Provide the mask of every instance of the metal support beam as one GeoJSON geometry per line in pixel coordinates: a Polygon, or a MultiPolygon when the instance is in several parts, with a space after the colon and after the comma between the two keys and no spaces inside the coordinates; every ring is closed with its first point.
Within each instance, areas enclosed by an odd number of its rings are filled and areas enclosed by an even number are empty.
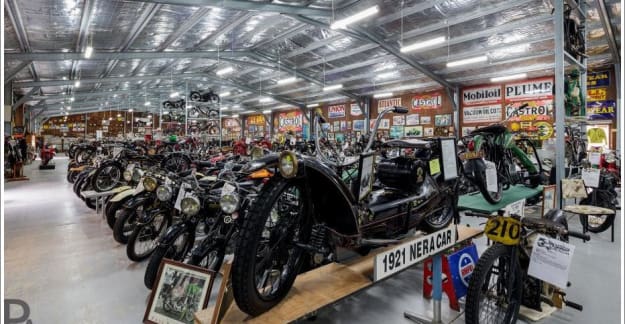
{"type": "Polygon", "coordinates": [[[284,32],[273,37],[260,42],[253,46],[252,50],[257,50],[267,46],[273,43],[284,40],[302,31],[308,27],[308,25],[306,24],[300,24],[300,25],[292,28],[284,32]]]}
{"type": "MultiPolygon", "coordinates": [[[[18,6],[16,0],[5,0],[5,9],[12,24],[15,30],[17,38],[21,48],[22,52],[28,53],[32,52],[32,50],[25,29],[18,6]]],[[[29,70],[34,80],[39,80],[39,78],[35,68],[34,61],[29,66],[29,70]]],[[[5,58],[6,60],[6,53],[5,58]]]]}
{"type": "Polygon", "coordinates": [[[285,14],[291,14],[304,15],[318,17],[330,17],[332,14],[331,10],[325,9],[320,9],[282,4],[240,0],[130,0],[132,1],[147,2],[174,5],[204,7],[204,6],[235,10],[269,12],[273,12],[285,14]]]}
{"type": "Polygon", "coordinates": [[[209,8],[199,8],[188,18],[174,31],[170,34],[166,41],[159,45],[159,47],[155,50],[160,52],[163,51],[176,41],[178,38],[187,32],[192,28],[212,10],[209,8]]]}
{"type": "Polygon", "coordinates": [[[30,65],[33,62],[31,61],[25,61],[21,63],[15,68],[11,71],[6,74],[5,75],[4,83],[5,85],[16,77],[17,74],[26,67],[30,65]]]}
{"type": "MultiPolygon", "coordinates": [[[[84,58],[83,53],[66,53],[62,52],[44,53],[5,53],[5,60],[22,60],[45,61],[87,60],[101,61],[106,60],[155,59],[175,59],[194,58],[217,59],[218,55],[218,51],[199,51],[195,52],[173,51],[162,52],[135,51],[131,52],[112,52],[108,53],[104,52],[96,52],[89,58],[84,58]]],[[[218,57],[244,57],[249,55],[250,51],[220,51],[218,57]]]]}
{"type": "Polygon", "coordinates": [[[38,86],[34,87],[29,91],[16,102],[12,105],[12,109],[13,111],[19,107],[26,102],[27,102],[29,97],[34,93],[40,90],[40,87],[36,87],[38,86]]]}
{"type": "Polygon", "coordinates": [[[614,32],[613,32],[611,23],[610,23],[604,0],[595,0],[596,5],[599,12],[599,15],[603,28],[606,33],[606,37],[608,41],[608,44],[612,53],[614,59],[614,63],[619,64],[620,62],[620,56],[619,49],[616,43],[615,36],[614,32]]]}
{"type": "Polygon", "coordinates": [[[244,22],[254,16],[254,13],[247,12],[238,16],[239,17],[222,27],[221,27],[214,33],[194,46],[194,49],[197,49],[213,43],[220,37],[227,34],[244,22]]]}
{"type": "Polygon", "coordinates": [[[555,113],[556,152],[555,157],[555,169],[556,175],[555,179],[556,191],[556,209],[562,209],[562,200],[561,181],[564,177],[565,155],[564,156],[565,138],[565,103],[564,86],[565,70],[564,65],[565,61],[564,54],[564,0],[554,0],[554,17],[553,21],[554,25],[555,43],[555,95],[554,99],[555,113]]]}
{"type": "MultiPolygon", "coordinates": [[[[120,83],[144,80],[153,80],[165,78],[167,76],[159,75],[152,75],[148,76],[122,77],[97,78],[89,79],[81,79],[81,83],[85,84],[102,82],[103,83],[107,82],[120,83]]],[[[17,87],[26,88],[36,86],[46,87],[51,86],[64,86],[71,85],[75,82],[71,80],[51,80],[49,81],[44,81],[14,82],[13,85],[14,88],[19,88],[17,87]]],[[[189,73],[175,76],[174,79],[193,78],[202,78],[208,76],[204,73],[189,73]]]]}
{"type": "MultiPolygon", "coordinates": [[[[81,54],[83,53],[88,41],[88,31],[89,27],[95,8],[95,4],[96,0],[85,0],[83,6],[80,27],[77,38],[75,48],[75,52],[81,54]]],[[[77,76],[77,72],[79,61],[77,60],[73,60],[70,75],[70,79],[75,79],[77,76]]]]}

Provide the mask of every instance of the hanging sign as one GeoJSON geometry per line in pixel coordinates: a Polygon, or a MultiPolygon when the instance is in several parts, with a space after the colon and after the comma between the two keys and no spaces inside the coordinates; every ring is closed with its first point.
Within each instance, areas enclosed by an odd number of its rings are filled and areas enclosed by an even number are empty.
{"type": "Polygon", "coordinates": [[[588,102],[595,101],[603,101],[607,99],[607,88],[597,88],[593,89],[587,89],[587,100],[588,102]]]}
{"type": "Polygon", "coordinates": [[[462,94],[462,101],[463,105],[482,105],[489,104],[500,103],[502,99],[501,90],[501,86],[497,85],[498,86],[490,86],[475,88],[467,89],[463,89],[462,94]]]}
{"type": "Polygon", "coordinates": [[[338,118],[345,117],[345,105],[333,105],[328,107],[328,117],[331,118],[338,118]]]}
{"type": "Polygon", "coordinates": [[[562,289],[566,289],[568,280],[569,271],[575,247],[575,246],[562,241],[539,234],[534,242],[528,270],[528,275],[539,279],[554,285],[562,289]]]}
{"type": "Polygon", "coordinates": [[[378,100],[378,113],[380,113],[385,109],[389,107],[397,106],[401,106],[401,97],[397,97],[399,98],[382,99],[378,100]]]}
{"type": "Polygon", "coordinates": [[[613,100],[607,100],[605,101],[598,101],[588,102],[587,107],[587,118],[590,120],[598,120],[615,119],[616,115],[615,111],[616,109],[616,102],[613,100]]]}
{"type": "Polygon", "coordinates": [[[413,96],[412,101],[412,110],[433,109],[438,109],[442,107],[442,95],[438,92],[433,92],[435,93],[421,94],[413,96]]]}
{"type": "Polygon", "coordinates": [[[261,126],[265,125],[265,119],[264,115],[251,115],[247,117],[247,124],[250,125],[254,125],[261,126]]]}
{"type": "Polygon", "coordinates": [[[502,108],[500,104],[495,104],[493,105],[489,105],[469,107],[462,107],[463,119],[463,123],[473,123],[496,122],[502,120],[502,108]]]}
{"type": "Polygon", "coordinates": [[[358,104],[356,103],[352,103],[350,106],[350,115],[353,116],[360,116],[363,114],[358,104]]]}
{"type": "Polygon", "coordinates": [[[603,71],[601,72],[591,72],[587,74],[587,87],[591,88],[596,87],[606,87],[610,85],[609,71],[603,71]]]}
{"type": "Polygon", "coordinates": [[[293,111],[291,112],[284,112],[279,114],[278,117],[279,122],[278,126],[278,130],[281,132],[293,131],[294,132],[302,132],[302,113],[299,111],[293,111]]]}
{"type": "Polygon", "coordinates": [[[516,101],[532,99],[552,99],[553,96],[552,91],[554,82],[552,78],[545,78],[541,79],[537,79],[514,83],[505,85],[505,99],[507,102],[512,101],[516,101]]]}

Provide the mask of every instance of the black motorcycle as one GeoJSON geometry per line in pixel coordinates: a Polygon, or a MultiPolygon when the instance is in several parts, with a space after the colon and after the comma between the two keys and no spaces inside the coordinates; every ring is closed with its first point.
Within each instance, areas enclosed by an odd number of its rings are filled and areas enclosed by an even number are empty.
{"type": "Polygon", "coordinates": [[[190,97],[191,101],[198,102],[206,102],[210,103],[217,104],[220,102],[220,96],[215,93],[214,93],[212,89],[210,89],[206,91],[195,90],[190,92],[190,97]]]}

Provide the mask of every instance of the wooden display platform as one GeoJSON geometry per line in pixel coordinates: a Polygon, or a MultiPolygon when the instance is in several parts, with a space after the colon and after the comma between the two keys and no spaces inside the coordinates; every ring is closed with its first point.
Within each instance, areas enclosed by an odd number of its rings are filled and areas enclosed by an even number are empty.
{"type": "Polygon", "coordinates": [[[539,186],[532,188],[522,185],[516,185],[511,187],[507,190],[503,191],[503,196],[500,202],[496,204],[491,204],[485,200],[479,192],[470,194],[466,194],[459,197],[458,206],[458,210],[470,210],[482,213],[494,213],[510,204],[523,199],[527,199],[542,195],[543,187],[539,186]]]}
{"type": "MultiPolygon", "coordinates": [[[[276,323],[289,323],[305,317],[322,308],[335,303],[374,284],[373,278],[374,258],[376,254],[394,248],[390,246],[374,251],[368,255],[346,263],[332,263],[299,275],[289,293],[285,299],[269,311],[259,316],[253,318],[239,310],[235,302],[230,305],[222,305],[227,308],[222,321],[213,321],[214,311],[214,306],[201,311],[195,314],[197,324],[224,323],[261,323],[265,324],[276,323]]],[[[482,229],[458,226],[458,239],[456,244],[479,236],[483,233],[482,229]]],[[[413,240],[416,236],[403,241],[413,240]]]]}

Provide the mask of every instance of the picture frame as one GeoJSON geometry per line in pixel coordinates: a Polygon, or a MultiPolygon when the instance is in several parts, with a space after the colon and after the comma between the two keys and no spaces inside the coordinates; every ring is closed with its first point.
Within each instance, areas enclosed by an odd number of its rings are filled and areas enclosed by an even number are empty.
{"type": "Polygon", "coordinates": [[[210,294],[215,276],[214,272],[204,268],[189,265],[168,259],[163,259],[159,268],[156,282],[155,283],[144,316],[143,323],[150,324],[194,324],[194,314],[202,309],[205,309],[208,305],[210,294]]]}
{"type": "Polygon", "coordinates": [[[431,116],[421,116],[420,119],[420,124],[424,125],[428,125],[431,124],[431,116]]]}
{"type": "Polygon", "coordinates": [[[435,126],[450,126],[452,121],[452,117],[451,114],[441,114],[439,115],[435,115],[435,126]]]}
{"type": "Polygon", "coordinates": [[[543,187],[543,196],[542,194],[543,200],[541,214],[543,218],[547,212],[552,209],[556,209],[556,186],[554,185],[547,185],[543,187]]]}
{"type": "Polygon", "coordinates": [[[407,137],[423,137],[423,126],[419,126],[408,126],[404,127],[404,136],[407,137]]]}
{"type": "Polygon", "coordinates": [[[374,180],[374,172],[375,152],[371,152],[360,155],[358,171],[359,176],[357,179],[357,183],[354,187],[354,196],[358,197],[358,200],[361,201],[366,198],[368,194],[372,191],[372,187],[374,180]]]}

